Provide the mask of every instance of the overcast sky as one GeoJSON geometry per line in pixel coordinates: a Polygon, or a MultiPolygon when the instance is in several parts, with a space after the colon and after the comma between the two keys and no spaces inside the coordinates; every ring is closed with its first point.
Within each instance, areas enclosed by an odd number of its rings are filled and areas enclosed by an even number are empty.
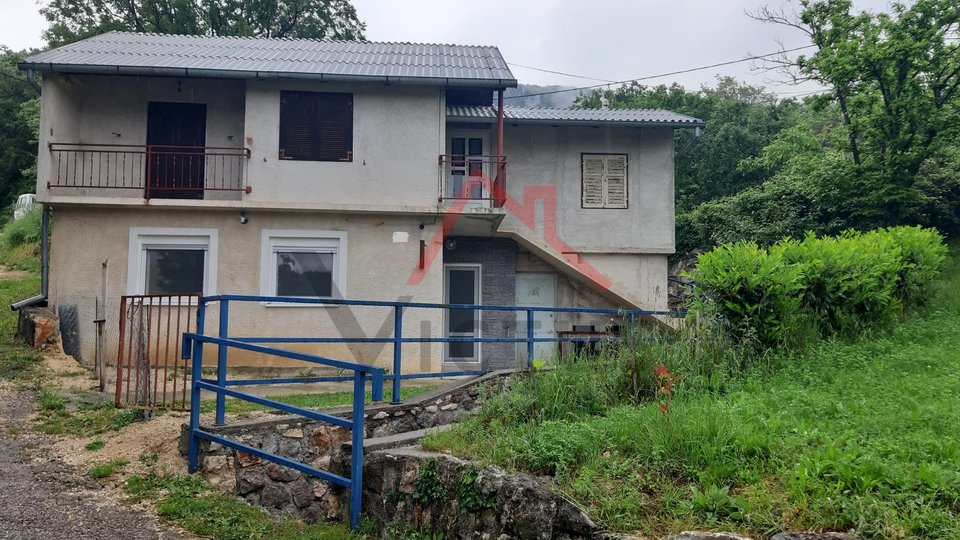
{"type": "MultiPolygon", "coordinates": [[[[557,84],[583,86],[599,82],[536,71],[515,64],[614,81],[636,78],[728,61],[775,51],[779,39],[787,49],[808,44],[801,33],[777,26],[757,23],[744,14],[764,5],[784,6],[792,11],[799,3],[795,0],[490,0],[468,3],[457,0],[353,0],[361,19],[367,23],[367,39],[381,41],[405,41],[492,45],[498,46],[520,82],[534,84],[557,84]]],[[[46,25],[34,0],[0,0],[0,43],[14,49],[42,46],[41,34],[46,25]]],[[[731,75],[787,96],[816,88],[810,86],[797,88],[780,84],[774,75],[751,71],[751,62],[651,80],[647,84],[678,82],[692,89],[712,82],[717,75],[731,75]]],[[[854,0],[858,8],[873,11],[886,10],[890,0],[854,0]]]]}

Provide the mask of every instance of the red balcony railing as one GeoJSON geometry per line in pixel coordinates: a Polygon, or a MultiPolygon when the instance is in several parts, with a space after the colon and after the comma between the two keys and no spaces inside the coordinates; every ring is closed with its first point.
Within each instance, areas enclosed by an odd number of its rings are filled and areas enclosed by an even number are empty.
{"type": "Polygon", "coordinates": [[[50,143],[51,163],[47,185],[48,189],[71,188],[98,189],[122,189],[142,191],[144,198],[202,198],[205,191],[233,191],[250,192],[246,176],[250,150],[246,148],[216,147],[191,147],[140,145],[68,143],[50,143]]]}
{"type": "Polygon", "coordinates": [[[506,199],[506,157],[479,155],[449,155],[441,154],[439,158],[440,179],[439,184],[439,200],[448,202],[461,201],[469,206],[478,203],[492,203],[492,207],[502,207],[506,199]]]}

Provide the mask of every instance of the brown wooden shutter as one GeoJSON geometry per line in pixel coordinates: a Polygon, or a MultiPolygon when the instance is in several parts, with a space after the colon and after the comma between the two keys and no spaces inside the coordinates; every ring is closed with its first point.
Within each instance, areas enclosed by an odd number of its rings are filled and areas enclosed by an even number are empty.
{"type": "Polygon", "coordinates": [[[604,173],[605,181],[605,193],[604,208],[628,208],[627,187],[627,155],[619,155],[609,155],[605,156],[605,169],[604,173]]]}
{"type": "Polygon", "coordinates": [[[352,135],[353,105],[352,94],[344,93],[327,93],[282,91],[281,95],[280,126],[280,159],[316,161],[352,161],[352,135]]]}
{"type": "Polygon", "coordinates": [[[582,206],[585,208],[602,208],[604,200],[604,184],[603,180],[604,162],[604,155],[582,154],[582,206]]]}

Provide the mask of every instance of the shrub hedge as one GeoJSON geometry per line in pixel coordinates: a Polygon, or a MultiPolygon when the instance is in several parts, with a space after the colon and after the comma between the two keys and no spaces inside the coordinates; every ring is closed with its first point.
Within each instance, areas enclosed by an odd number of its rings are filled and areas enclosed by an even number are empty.
{"type": "Polygon", "coordinates": [[[852,335],[866,327],[887,324],[902,316],[904,308],[923,303],[946,258],[947,247],[937,230],[918,227],[894,227],[863,233],[849,231],[835,237],[818,237],[810,233],[803,240],[785,239],[764,250],[750,241],[724,245],[700,256],[693,278],[697,284],[690,311],[708,322],[735,341],[758,348],[770,348],[785,345],[798,345],[811,338],[852,335]]]}

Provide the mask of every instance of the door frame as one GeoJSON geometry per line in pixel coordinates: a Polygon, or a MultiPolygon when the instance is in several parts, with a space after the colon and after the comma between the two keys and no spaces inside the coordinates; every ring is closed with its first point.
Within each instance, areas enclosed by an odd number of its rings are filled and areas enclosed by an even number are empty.
{"type": "MultiPolygon", "coordinates": [[[[443,268],[443,304],[449,304],[449,283],[448,274],[450,269],[470,269],[475,270],[475,305],[482,305],[481,295],[482,291],[482,263],[444,263],[443,268]]],[[[452,359],[449,355],[449,342],[443,342],[442,364],[475,363],[480,363],[482,358],[482,343],[477,342],[473,343],[475,347],[475,356],[469,359],[465,358],[452,359]]],[[[476,310],[475,329],[473,337],[479,338],[482,334],[482,310],[476,310]]],[[[449,335],[448,326],[449,309],[444,309],[443,320],[443,337],[466,337],[449,335]]]]}
{"type": "MultiPolygon", "coordinates": [[[[465,138],[465,161],[469,161],[469,138],[480,138],[482,147],[480,156],[490,156],[491,130],[482,128],[461,128],[446,131],[444,145],[446,155],[452,156],[452,138],[465,138]]],[[[447,162],[444,167],[443,176],[443,196],[447,199],[452,181],[452,162],[447,162]]],[[[464,201],[465,207],[489,207],[491,201],[469,199],[464,201]]],[[[482,174],[491,178],[491,163],[481,163],[482,174]]],[[[481,197],[492,198],[492,193],[481,191],[481,197]]]]}
{"type": "MultiPolygon", "coordinates": [[[[557,307],[557,295],[560,284],[560,275],[556,272],[516,272],[514,277],[515,283],[515,297],[518,306],[532,305],[528,303],[521,303],[519,299],[519,291],[517,285],[523,276],[534,276],[549,277],[553,282],[553,301],[551,306],[532,306],[535,307],[557,307]]],[[[536,349],[548,346],[552,349],[551,356],[555,356],[560,349],[559,342],[537,342],[535,345],[535,355],[536,349]]],[[[518,360],[526,360],[527,346],[527,342],[517,342],[516,353],[518,360]]],[[[517,337],[526,337],[526,335],[519,335],[519,330],[521,325],[526,326],[526,311],[517,311],[517,327],[518,333],[517,337]]],[[[556,317],[557,313],[553,311],[552,316],[553,328],[551,337],[556,338],[558,334],[557,323],[556,317]]],[[[539,314],[549,314],[552,312],[534,312],[535,322],[539,314]]],[[[535,337],[542,337],[537,335],[537,331],[535,327],[534,332],[535,337]]]]}
{"type": "MultiPolygon", "coordinates": [[[[209,108],[207,103],[171,101],[152,101],[147,102],[146,127],[146,135],[145,139],[147,147],[158,146],[167,146],[166,151],[175,153],[184,148],[191,148],[194,153],[196,149],[206,147],[209,108]],[[201,137],[200,144],[184,145],[173,142],[158,143],[152,138],[157,134],[156,130],[158,117],[172,113],[158,109],[175,109],[179,107],[183,111],[187,109],[193,109],[201,137]]],[[[181,189],[161,188],[160,170],[168,172],[171,160],[176,161],[176,155],[148,154],[147,171],[147,188],[151,194],[151,198],[182,199],[203,199],[205,194],[206,168],[205,152],[197,155],[198,163],[190,166],[196,169],[198,187],[185,187],[181,189]],[[161,170],[161,158],[163,167],[161,170]]],[[[173,175],[178,174],[175,169],[173,175]]]]}

